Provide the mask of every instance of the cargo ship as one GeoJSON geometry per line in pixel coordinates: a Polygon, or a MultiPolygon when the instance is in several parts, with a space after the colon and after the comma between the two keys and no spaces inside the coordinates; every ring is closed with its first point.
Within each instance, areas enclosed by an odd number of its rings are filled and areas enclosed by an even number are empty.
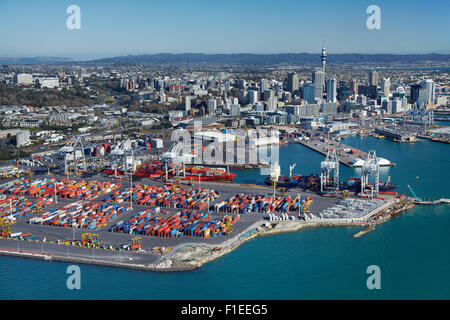
{"type": "MultiPolygon", "coordinates": [[[[223,168],[214,168],[204,167],[190,166],[185,168],[185,175],[181,175],[178,177],[182,180],[207,181],[232,182],[236,175],[237,174],[228,172],[223,168]]],[[[150,163],[142,164],[137,167],[133,175],[134,177],[158,179],[165,175],[165,162],[152,162],[150,163]]],[[[104,174],[122,176],[124,173],[121,168],[115,169],[108,167],[104,167],[104,174]]],[[[169,172],[169,178],[173,178],[173,173],[169,172]]]]}
{"type": "Polygon", "coordinates": [[[187,167],[185,170],[185,177],[180,178],[186,180],[192,180],[209,181],[228,182],[232,182],[236,175],[235,173],[231,173],[226,171],[226,169],[222,168],[195,167],[187,167]]]}
{"type": "MultiPolygon", "coordinates": [[[[277,185],[278,187],[291,188],[297,187],[303,189],[317,189],[320,184],[320,175],[316,174],[307,175],[300,175],[292,175],[289,179],[289,177],[285,175],[280,175],[278,179],[277,185]]],[[[340,190],[347,190],[357,192],[359,192],[361,188],[361,183],[360,178],[351,177],[345,182],[340,182],[340,190]]],[[[398,185],[390,183],[390,177],[386,182],[380,181],[379,192],[393,191],[396,189],[398,185]]],[[[265,180],[266,185],[272,186],[272,182],[269,175],[265,180]]],[[[329,178],[329,183],[332,184],[333,180],[333,176],[329,178]]],[[[368,187],[370,187],[372,183],[368,183],[368,187]]]]}
{"type": "MultiPolygon", "coordinates": [[[[356,178],[350,177],[347,181],[346,186],[348,190],[353,191],[360,191],[361,187],[361,182],[360,178],[356,178]]],[[[390,176],[386,182],[380,181],[379,184],[379,191],[382,192],[390,191],[394,191],[398,186],[397,184],[391,184],[390,181],[390,176]]],[[[368,187],[372,186],[372,183],[368,183],[368,187]]]]}

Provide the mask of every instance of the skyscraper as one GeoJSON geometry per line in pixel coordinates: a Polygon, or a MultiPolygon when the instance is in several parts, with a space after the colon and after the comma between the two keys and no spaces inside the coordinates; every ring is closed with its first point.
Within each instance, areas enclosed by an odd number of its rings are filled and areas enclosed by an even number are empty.
{"type": "Polygon", "coordinates": [[[378,75],[377,71],[373,70],[371,71],[369,71],[369,86],[378,86],[378,75]]]}
{"type": "Polygon", "coordinates": [[[419,108],[423,108],[427,110],[431,108],[434,105],[435,101],[435,84],[433,80],[429,79],[421,81],[421,87],[419,91],[417,102],[419,108]]]}
{"type": "Polygon", "coordinates": [[[359,94],[358,93],[358,80],[356,79],[352,79],[350,82],[350,92],[355,95],[359,94]]]}
{"type": "Polygon", "coordinates": [[[312,73],[312,79],[315,89],[314,97],[317,98],[321,99],[323,98],[324,86],[325,78],[325,74],[324,72],[320,70],[317,70],[312,73]]]}
{"type": "Polygon", "coordinates": [[[297,74],[293,73],[289,73],[288,75],[287,82],[287,91],[291,92],[292,93],[297,90],[299,89],[299,79],[297,74]]]}
{"type": "Polygon", "coordinates": [[[391,86],[390,78],[383,78],[381,82],[381,87],[383,91],[384,96],[388,98],[390,93],[390,84],[391,86]]]}
{"type": "Polygon", "coordinates": [[[208,114],[211,115],[215,115],[217,106],[217,101],[213,98],[215,97],[210,97],[208,100],[208,114]]]}
{"type": "Polygon", "coordinates": [[[308,82],[304,84],[302,88],[302,95],[303,99],[307,101],[309,103],[314,103],[315,101],[314,97],[315,91],[315,87],[313,83],[309,82],[308,82]]]}
{"type": "Polygon", "coordinates": [[[266,79],[261,79],[260,84],[260,91],[263,92],[266,90],[268,90],[270,87],[270,81],[266,79]]]}
{"type": "Polygon", "coordinates": [[[328,78],[326,84],[327,102],[336,102],[337,87],[336,80],[337,79],[332,78],[328,78]]]}
{"type": "Polygon", "coordinates": [[[185,112],[189,112],[191,109],[191,96],[186,96],[185,99],[185,112]]]}

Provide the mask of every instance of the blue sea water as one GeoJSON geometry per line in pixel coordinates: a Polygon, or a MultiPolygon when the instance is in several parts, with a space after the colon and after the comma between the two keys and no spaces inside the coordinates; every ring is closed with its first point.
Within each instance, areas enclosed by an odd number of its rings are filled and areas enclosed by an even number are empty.
{"type": "MultiPolygon", "coordinates": [[[[68,290],[66,286],[68,264],[10,257],[0,257],[0,299],[450,299],[450,232],[450,205],[442,205],[435,207],[417,207],[383,224],[377,226],[375,230],[358,239],[351,238],[361,227],[345,227],[306,229],[298,232],[257,238],[249,241],[233,252],[212,262],[193,272],[177,273],[155,273],[95,266],[81,265],[81,290],[68,290]],[[366,285],[367,275],[366,270],[369,265],[379,265],[381,272],[381,290],[368,290],[366,285]]],[[[399,191],[408,193],[407,184],[411,186],[417,194],[425,198],[450,197],[449,145],[427,141],[410,144],[404,144],[368,137],[364,138],[353,136],[347,138],[342,142],[365,151],[375,149],[378,155],[395,162],[398,166],[382,169],[381,179],[391,176],[392,182],[400,185],[399,191]]],[[[294,172],[304,174],[317,173],[323,156],[298,144],[280,146],[280,162],[283,173],[288,173],[288,166],[293,163],[297,164],[294,172]]],[[[237,183],[262,183],[263,179],[258,170],[238,171],[237,183]]],[[[360,170],[340,166],[343,178],[350,176],[359,176],[360,170]]]]}

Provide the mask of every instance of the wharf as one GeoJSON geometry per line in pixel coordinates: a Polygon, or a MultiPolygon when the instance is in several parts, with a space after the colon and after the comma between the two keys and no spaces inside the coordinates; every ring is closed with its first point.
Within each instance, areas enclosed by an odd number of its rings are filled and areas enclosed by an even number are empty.
{"type": "Polygon", "coordinates": [[[370,232],[375,229],[375,225],[371,225],[366,228],[353,235],[353,238],[358,238],[370,232]]]}
{"type": "MultiPolygon", "coordinates": [[[[326,156],[329,149],[336,149],[338,153],[339,161],[343,164],[349,167],[361,167],[363,159],[367,158],[367,152],[359,150],[358,154],[349,153],[344,151],[346,149],[354,150],[356,149],[342,143],[333,141],[327,142],[323,142],[319,140],[312,140],[306,141],[302,140],[297,142],[309,148],[326,156]]],[[[389,161],[386,163],[380,163],[380,166],[387,165],[392,166],[396,164],[389,161]]]]}
{"type": "MultiPolygon", "coordinates": [[[[289,221],[268,222],[270,217],[268,213],[248,213],[240,215],[240,219],[232,228],[232,234],[207,238],[186,236],[171,238],[141,236],[142,251],[111,250],[106,248],[95,248],[59,243],[60,241],[80,239],[81,235],[89,230],[74,228],[65,228],[47,225],[32,224],[28,223],[32,215],[18,219],[15,224],[11,225],[11,233],[30,233],[38,239],[30,240],[20,240],[16,238],[10,238],[0,237],[0,255],[9,255],[53,261],[71,262],[134,269],[157,272],[182,271],[193,270],[212,260],[230,252],[246,241],[257,236],[296,231],[306,227],[357,225],[365,225],[382,211],[391,206],[393,202],[389,201],[373,211],[358,219],[322,219],[306,221],[300,219],[297,212],[289,212],[289,221]],[[167,254],[161,255],[151,250],[157,247],[173,248],[167,254]]],[[[135,234],[109,232],[109,228],[120,220],[127,220],[140,211],[145,210],[147,206],[134,204],[132,209],[113,219],[104,226],[92,231],[99,235],[102,244],[115,245],[130,244],[135,234]]],[[[209,204],[211,205],[227,199],[236,193],[255,194],[272,194],[273,190],[264,186],[211,182],[201,182],[201,188],[212,188],[220,192],[220,197],[209,204]]],[[[316,214],[328,208],[339,204],[341,197],[325,197],[315,194],[301,191],[302,197],[314,197],[310,207],[310,214],[316,214]]],[[[58,198],[58,203],[44,209],[43,213],[62,205],[75,201],[75,199],[58,198]]],[[[164,208],[165,213],[160,215],[166,218],[181,210],[177,208],[164,208]]],[[[143,178],[138,181],[143,184],[162,185],[164,182],[143,178]]],[[[295,188],[284,193],[296,197],[301,190],[295,188]]],[[[91,178],[101,181],[111,181],[110,177],[106,177],[98,175],[91,178]]],[[[116,191],[112,191],[99,197],[94,201],[102,201],[116,191]]],[[[210,212],[215,216],[234,215],[234,213],[210,212]]],[[[128,186],[124,183],[119,190],[124,191],[128,186]]],[[[49,176],[41,175],[36,175],[41,178],[49,176]]],[[[81,177],[72,177],[80,181],[81,177]]]]}
{"type": "Polygon", "coordinates": [[[449,139],[439,138],[438,138],[431,136],[420,134],[421,135],[416,135],[420,138],[427,139],[431,141],[437,142],[450,144],[450,140],[449,139]]]}
{"type": "Polygon", "coordinates": [[[425,200],[415,201],[414,200],[414,204],[423,205],[433,205],[446,204],[450,204],[450,199],[444,198],[442,198],[442,199],[426,201],[425,200]]]}
{"type": "Polygon", "coordinates": [[[415,135],[410,133],[403,132],[388,128],[375,128],[375,133],[395,142],[416,142],[415,135]]]}

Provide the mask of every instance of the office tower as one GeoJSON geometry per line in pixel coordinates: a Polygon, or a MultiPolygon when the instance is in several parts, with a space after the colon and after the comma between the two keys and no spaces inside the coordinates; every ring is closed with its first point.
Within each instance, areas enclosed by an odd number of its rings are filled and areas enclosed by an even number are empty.
{"type": "Polygon", "coordinates": [[[248,91],[248,95],[249,103],[252,104],[256,104],[258,101],[258,91],[254,90],[250,90],[248,91]]]}
{"type": "Polygon", "coordinates": [[[215,115],[217,106],[217,101],[212,97],[211,96],[208,100],[208,114],[211,115],[215,115]]]}
{"type": "Polygon", "coordinates": [[[358,80],[356,79],[352,79],[350,82],[350,92],[355,95],[359,94],[358,93],[358,80]]]}
{"type": "Polygon", "coordinates": [[[246,85],[246,80],[242,79],[239,79],[238,82],[238,88],[241,89],[245,89],[246,85]]]}
{"type": "Polygon", "coordinates": [[[337,89],[336,80],[337,79],[332,78],[328,78],[326,84],[327,102],[336,102],[337,89]]]}
{"type": "Polygon", "coordinates": [[[315,101],[315,86],[313,83],[309,82],[308,82],[304,84],[302,88],[302,95],[303,99],[307,101],[309,103],[314,103],[315,101]]]}
{"type": "Polygon", "coordinates": [[[431,108],[432,108],[435,102],[435,89],[436,89],[434,81],[430,79],[426,79],[428,80],[423,80],[421,83],[421,87],[419,91],[417,102],[419,108],[423,108],[427,110],[431,108]]]}
{"type": "Polygon", "coordinates": [[[186,96],[185,99],[185,111],[188,112],[191,110],[191,96],[186,96]]]}
{"type": "Polygon", "coordinates": [[[260,91],[263,92],[270,89],[270,81],[266,79],[261,79],[260,84],[260,91]]]}
{"type": "Polygon", "coordinates": [[[299,89],[299,80],[298,75],[294,73],[290,73],[289,75],[288,73],[287,84],[287,91],[291,92],[292,93],[297,90],[299,89]]]}
{"type": "Polygon", "coordinates": [[[381,87],[383,91],[384,96],[388,98],[390,93],[390,87],[391,83],[390,82],[390,78],[383,78],[381,82],[381,87]]]}
{"type": "Polygon", "coordinates": [[[324,98],[323,97],[324,87],[325,78],[325,74],[323,71],[317,70],[312,73],[312,79],[315,89],[314,97],[320,99],[324,98]]]}
{"type": "Polygon", "coordinates": [[[239,116],[240,114],[240,105],[233,105],[233,104],[229,106],[229,115],[232,116],[239,116]]]}
{"type": "Polygon", "coordinates": [[[412,84],[410,90],[410,103],[415,103],[417,101],[419,94],[419,92],[421,88],[421,84],[419,83],[414,83],[416,84],[412,84]]]}
{"type": "Polygon", "coordinates": [[[373,70],[371,71],[369,71],[369,86],[378,86],[378,75],[377,71],[373,70]]]}

